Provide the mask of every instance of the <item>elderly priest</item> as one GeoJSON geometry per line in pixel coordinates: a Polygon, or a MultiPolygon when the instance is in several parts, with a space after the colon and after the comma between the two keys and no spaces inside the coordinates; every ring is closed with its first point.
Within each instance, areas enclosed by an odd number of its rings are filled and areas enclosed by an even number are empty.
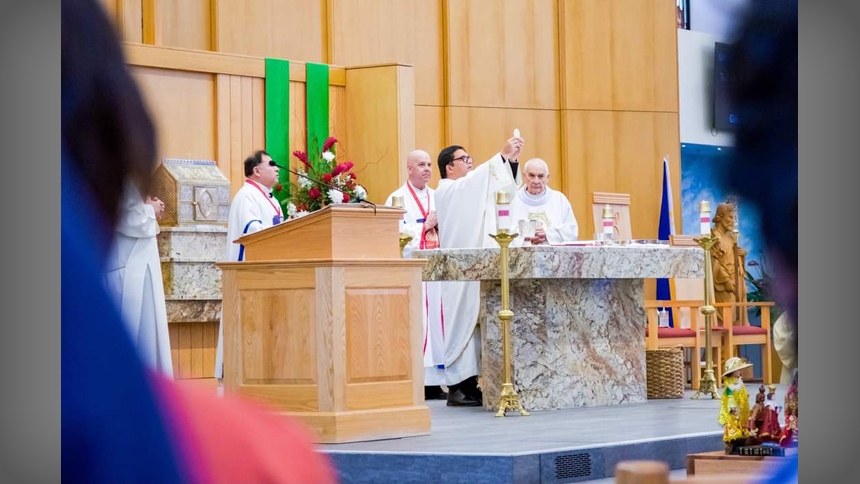
{"type": "MultiPolygon", "coordinates": [[[[496,192],[502,190],[514,192],[521,178],[518,173],[518,156],[522,150],[523,140],[518,135],[509,139],[500,152],[476,168],[466,150],[460,146],[450,146],[442,150],[437,159],[441,178],[436,191],[436,198],[441,248],[468,248],[495,247],[495,241],[487,235],[495,232],[494,196],[496,192]]],[[[480,281],[446,282],[442,287],[442,298],[445,311],[445,347],[446,382],[449,387],[447,406],[482,406],[482,395],[477,386],[477,376],[479,372],[480,332],[476,330],[480,299],[480,281]]]]}
{"type": "Polygon", "coordinates": [[[511,220],[515,229],[523,223],[534,221],[535,227],[534,235],[526,242],[523,237],[519,237],[513,242],[514,246],[529,242],[533,245],[549,243],[554,244],[577,240],[578,234],[578,225],[570,204],[564,194],[548,187],[549,170],[545,161],[539,158],[534,158],[527,161],[523,169],[525,184],[518,190],[511,204],[511,220]]]}

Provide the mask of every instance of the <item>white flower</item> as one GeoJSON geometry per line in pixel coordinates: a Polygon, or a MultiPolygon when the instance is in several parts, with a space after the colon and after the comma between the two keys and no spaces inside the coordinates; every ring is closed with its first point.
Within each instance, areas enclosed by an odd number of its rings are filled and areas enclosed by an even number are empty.
{"type": "Polygon", "coordinates": [[[325,151],[322,155],[322,156],[327,162],[331,162],[335,159],[335,155],[330,151],[325,151]]]}
{"type": "Polygon", "coordinates": [[[295,218],[301,218],[307,215],[309,215],[310,212],[304,210],[296,213],[295,218]]]}
{"type": "Polygon", "coordinates": [[[287,205],[287,213],[290,218],[295,217],[297,210],[296,206],[291,202],[287,205]]]}
{"type": "Polygon", "coordinates": [[[343,193],[338,190],[332,189],[328,191],[328,197],[331,201],[331,202],[335,204],[342,203],[343,201],[343,193]]]}
{"type": "Polygon", "coordinates": [[[299,175],[297,178],[299,183],[301,187],[306,189],[310,188],[313,184],[313,182],[307,178],[305,173],[303,170],[299,169],[298,171],[299,175]]]}
{"type": "Polygon", "coordinates": [[[354,190],[356,199],[360,200],[364,200],[367,194],[366,190],[363,186],[359,185],[356,185],[354,190]]]}

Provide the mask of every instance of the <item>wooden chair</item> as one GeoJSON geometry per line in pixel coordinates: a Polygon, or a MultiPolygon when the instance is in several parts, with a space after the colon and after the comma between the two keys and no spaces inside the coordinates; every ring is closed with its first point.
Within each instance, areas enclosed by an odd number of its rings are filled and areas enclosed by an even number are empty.
{"type": "Polygon", "coordinates": [[[615,236],[617,240],[628,240],[632,239],[632,232],[630,214],[630,195],[621,193],[592,192],[592,210],[594,230],[595,234],[603,232],[602,215],[603,209],[607,204],[612,208],[615,220],[615,236]]]}
{"type": "Polygon", "coordinates": [[[744,345],[762,345],[762,371],[763,381],[765,385],[773,384],[772,363],[773,346],[771,338],[771,325],[770,308],[774,306],[773,302],[742,302],[738,303],[714,303],[715,309],[723,314],[723,322],[719,330],[723,336],[723,358],[728,358],[737,355],[737,347],[744,345]],[[746,312],[749,307],[757,307],[761,309],[761,327],[750,325],[735,324],[733,318],[737,307],[746,312]]]}
{"type": "MultiPolygon", "coordinates": [[[[704,280],[700,278],[692,279],[676,278],[670,280],[670,290],[673,301],[646,301],[645,306],[649,321],[649,328],[645,333],[650,337],[646,347],[650,348],[669,347],[680,344],[690,350],[690,357],[685,359],[691,373],[690,380],[692,388],[698,389],[705,357],[704,317],[701,313],[701,307],[704,303],[704,280]],[[658,308],[671,308],[676,328],[660,328],[657,332],[657,337],[650,336],[654,333],[650,327],[652,318],[658,321],[658,308]],[[680,323],[688,318],[690,322],[690,329],[682,329],[680,323]]],[[[711,347],[712,355],[712,363],[716,376],[721,374],[720,370],[723,359],[722,343],[724,339],[722,335],[718,333],[719,329],[712,329],[711,347]]],[[[693,236],[683,235],[672,235],[670,239],[670,245],[683,247],[698,246],[693,236]]],[[[717,385],[722,385],[719,377],[717,385]]]]}
{"type": "MultiPolygon", "coordinates": [[[[690,368],[690,382],[693,389],[699,389],[703,359],[703,351],[706,347],[705,342],[704,321],[700,309],[704,301],[656,301],[645,301],[645,308],[647,320],[646,335],[646,349],[667,348],[681,346],[690,350],[691,356],[687,362],[690,368]],[[672,309],[674,314],[679,315],[684,309],[690,312],[690,328],[660,328],[658,310],[662,308],[672,309]]],[[[714,331],[711,340],[712,364],[715,374],[719,375],[722,364],[722,337],[714,331]]],[[[676,327],[680,319],[676,316],[676,327]]]]}

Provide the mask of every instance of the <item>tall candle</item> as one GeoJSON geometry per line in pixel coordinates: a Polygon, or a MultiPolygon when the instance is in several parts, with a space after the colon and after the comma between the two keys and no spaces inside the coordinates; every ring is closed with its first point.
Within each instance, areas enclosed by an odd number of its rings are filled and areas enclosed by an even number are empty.
{"type": "Polygon", "coordinates": [[[497,231],[500,233],[508,233],[510,229],[511,225],[510,205],[511,197],[509,193],[504,191],[500,191],[496,193],[496,211],[497,231]]]}
{"type": "Polygon", "coordinates": [[[709,235],[711,231],[711,216],[710,205],[709,201],[704,200],[700,202],[700,235],[709,235]]]}

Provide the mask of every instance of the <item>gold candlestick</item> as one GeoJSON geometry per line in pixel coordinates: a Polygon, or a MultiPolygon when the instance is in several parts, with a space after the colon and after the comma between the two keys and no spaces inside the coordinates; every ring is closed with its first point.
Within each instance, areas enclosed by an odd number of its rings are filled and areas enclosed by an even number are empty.
{"type": "MultiPolygon", "coordinates": [[[[498,234],[489,234],[500,246],[501,278],[501,309],[497,314],[502,323],[502,333],[503,371],[504,379],[499,400],[499,407],[495,417],[505,417],[507,410],[518,411],[522,417],[531,415],[521,405],[519,397],[513,386],[511,371],[510,325],[514,315],[509,306],[509,274],[508,251],[509,245],[519,235],[515,233],[511,234],[508,229],[498,224],[498,234]]],[[[497,197],[497,215],[500,219],[509,215],[507,207],[510,202],[510,198],[506,192],[498,192],[497,197]]]]}
{"type": "MultiPolygon", "coordinates": [[[[699,387],[691,398],[698,399],[701,394],[710,394],[713,400],[717,398],[716,384],[712,364],[712,353],[711,338],[712,318],[716,311],[713,305],[714,298],[713,291],[713,273],[711,257],[711,248],[720,240],[708,234],[704,234],[699,238],[694,240],[704,249],[704,268],[705,304],[700,308],[705,320],[705,331],[706,365],[701,378],[699,387]]],[[[700,203],[700,214],[707,214],[707,219],[710,220],[710,205],[706,200],[700,203]]]]}
{"type": "MultiPolygon", "coordinates": [[[[402,258],[405,247],[413,240],[413,237],[401,231],[399,238],[400,253],[402,258]]],[[[404,209],[404,201],[402,196],[398,195],[392,196],[391,206],[394,208],[404,209]]]]}

